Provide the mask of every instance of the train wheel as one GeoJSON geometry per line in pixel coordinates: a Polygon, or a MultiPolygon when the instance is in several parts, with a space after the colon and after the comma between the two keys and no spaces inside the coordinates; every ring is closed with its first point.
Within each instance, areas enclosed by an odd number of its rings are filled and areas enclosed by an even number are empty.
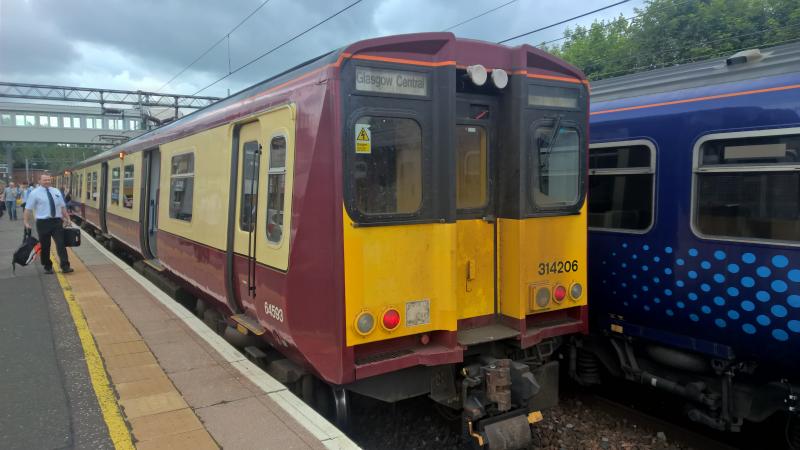
{"type": "Polygon", "coordinates": [[[220,313],[213,309],[207,309],[203,315],[203,320],[206,325],[217,333],[220,334],[225,328],[221,328],[221,324],[224,325],[222,317],[220,313]]]}
{"type": "Polygon", "coordinates": [[[195,311],[194,309],[195,314],[197,317],[202,319],[204,316],[205,311],[208,309],[206,302],[201,299],[198,298],[195,305],[195,311]]]}

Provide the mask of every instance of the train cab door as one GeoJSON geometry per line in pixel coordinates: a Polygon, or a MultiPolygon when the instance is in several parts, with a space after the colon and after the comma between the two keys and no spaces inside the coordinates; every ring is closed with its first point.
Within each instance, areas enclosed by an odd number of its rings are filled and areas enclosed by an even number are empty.
{"type": "Polygon", "coordinates": [[[253,308],[256,291],[256,264],[259,257],[257,250],[263,246],[259,243],[265,237],[258,232],[264,229],[258,225],[263,222],[264,211],[258,207],[264,204],[263,199],[266,195],[261,174],[263,147],[260,122],[256,121],[239,126],[238,131],[238,181],[234,222],[234,251],[236,255],[233,266],[233,293],[243,309],[247,310],[253,308]],[[240,256],[245,256],[244,261],[240,256]]]}
{"type": "Polygon", "coordinates": [[[226,264],[226,278],[229,306],[235,313],[232,319],[258,336],[266,331],[259,322],[268,321],[283,322],[283,313],[287,305],[277,283],[288,270],[292,188],[293,181],[295,110],[293,105],[282,105],[261,114],[256,121],[235,125],[233,132],[234,160],[231,169],[237,171],[232,176],[229,224],[230,238],[226,264]]]}
{"type": "Polygon", "coordinates": [[[464,94],[457,98],[457,117],[455,129],[455,157],[457,261],[457,300],[460,320],[491,316],[496,313],[496,251],[494,202],[492,198],[492,154],[496,148],[496,118],[498,109],[496,99],[485,96],[464,94]]]}
{"type": "Polygon", "coordinates": [[[144,255],[152,259],[158,259],[157,242],[158,218],[158,212],[160,192],[160,170],[161,160],[160,151],[157,147],[156,149],[145,151],[143,158],[142,201],[140,210],[141,224],[142,247],[144,255]]]}
{"type": "Polygon", "coordinates": [[[102,233],[108,233],[106,220],[108,196],[107,194],[108,190],[108,162],[102,162],[101,167],[99,193],[99,222],[102,233]]]}

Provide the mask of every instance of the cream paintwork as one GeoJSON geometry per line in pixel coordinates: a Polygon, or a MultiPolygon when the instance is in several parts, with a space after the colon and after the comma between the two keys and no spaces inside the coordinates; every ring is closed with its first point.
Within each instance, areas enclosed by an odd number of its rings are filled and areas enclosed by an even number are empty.
{"type": "Polygon", "coordinates": [[[181,139],[164,144],[160,148],[161,155],[158,208],[158,229],[206,245],[219,249],[226,249],[226,239],[230,162],[230,139],[228,126],[221,126],[181,139]],[[191,221],[169,218],[171,162],[173,157],[188,153],[194,153],[194,176],[192,214],[191,221]]]}
{"type": "Polygon", "coordinates": [[[107,209],[108,213],[135,221],[139,222],[140,189],[142,176],[141,171],[142,152],[137,152],[125,156],[124,160],[117,158],[108,161],[108,183],[106,195],[107,201],[107,209]],[[134,183],[133,187],[134,197],[132,208],[127,208],[123,207],[122,196],[124,189],[124,166],[134,164],[134,183]],[[120,172],[120,180],[119,191],[120,201],[116,204],[111,203],[112,181],[112,174],[113,168],[119,168],[120,172]]]}
{"type": "MultiPolygon", "coordinates": [[[[159,210],[159,229],[217,249],[225,250],[226,243],[230,181],[231,143],[235,124],[259,123],[258,140],[263,146],[261,159],[259,183],[259,214],[256,229],[258,233],[257,246],[257,261],[284,271],[288,269],[289,246],[295,134],[295,105],[284,105],[261,114],[233,123],[211,129],[188,137],[164,144],[160,147],[161,159],[159,210]],[[267,167],[269,159],[269,141],[275,135],[284,135],[287,141],[285,198],[284,207],[284,234],[281,243],[274,245],[267,242],[265,230],[267,167]],[[169,218],[171,157],[186,153],[194,153],[194,176],[192,218],[190,222],[169,218]]],[[[240,200],[237,194],[235,214],[236,225],[234,252],[247,255],[247,233],[239,229],[240,200]]],[[[243,155],[240,151],[239,176],[237,183],[237,192],[241,187],[241,167],[243,155]]],[[[240,145],[249,140],[242,137],[240,145]]],[[[137,172],[137,179],[141,178],[137,172]]]]}
{"type": "Polygon", "coordinates": [[[262,146],[262,153],[259,165],[258,196],[258,213],[256,226],[254,231],[257,235],[256,257],[258,261],[274,268],[285,271],[288,267],[292,206],[295,130],[295,105],[283,105],[253,118],[240,129],[239,172],[237,187],[236,221],[234,243],[234,252],[247,256],[249,233],[240,229],[239,222],[241,215],[241,182],[243,178],[242,169],[244,161],[243,144],[256,138],[262,146]],[[274,244],[269,242],[266,237],[266,220],[267,190],[270,143],[275,136],[284,136],[286,140],[286,167],[284,201],[284,222],[281,242],[274,244]]]}
{"type": "MultiPolygon", "coordinates": [[[[94,165],[88,166],[82,169],[84,174],[83,198],[80,200],[84,203],[89,206],[99,209],[99,201],[101,185],[100,182],[101,171],[101,167],[100,163],[94,165]],[[87,188],[86,184],[88,179],[88,175],[93,173],[97,173],[97,188],[96,195],[90,195],[88,199],[85,192],[87,192],[86,187],[87,188]]],[[[90,183],[89,186],[91,188],[92,183],[90,183]]]]}

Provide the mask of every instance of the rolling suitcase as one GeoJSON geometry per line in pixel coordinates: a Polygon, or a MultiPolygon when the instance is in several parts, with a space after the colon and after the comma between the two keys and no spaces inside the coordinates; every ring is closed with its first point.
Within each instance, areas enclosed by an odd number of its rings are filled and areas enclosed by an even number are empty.
{"type": "Polygon", "coordinates": [[[63,228],[63,235],[64,243],[65,247],[79,247],[81,243],[81,239],[80,228],[75,227],[63,228]]]}

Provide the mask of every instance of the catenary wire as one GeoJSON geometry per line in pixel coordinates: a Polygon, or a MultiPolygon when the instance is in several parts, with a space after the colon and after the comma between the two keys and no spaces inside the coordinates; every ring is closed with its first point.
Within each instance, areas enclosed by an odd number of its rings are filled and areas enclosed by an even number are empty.
{"type": "Polygon", "coordinates": [[[444,31],[449,31],[460,26],[470,22],[491,13],[507,6],[518,1],[519,0],[512,0],[498,6],[494,7],[479,14],[462,21],[443,30],[444,31]]]}
{"type": "Polygon", "coordinates": [[[261,4],[252,11],[235,26],[197,57],[190,63],[157,90],[159,92],[205,56],[212,50],[226,39],[230,39],[230,35],[234,32],[264,6],[272,0],[264,0],[261,4]]]}
{"type": "Polygon", "coordinates": [[[497,43],[500,44],[539,32],[580,18],[585,17],[628,2],[631,0],[622,0],[612,4],[569,18],[546,26],[542,27],[498,41],[497,43]]]}
{"type": "Polygon", "coordinates": [[[257,57],[240,66],[232,71],[197,91],[192,95],[196,95],[223,80],[245,68],[258,61],[277,50],[283,47],[343,13],[362,2],[364,0],[356,0],[340,10],[326,18],[278,45],[263,53],[257,57]]]}

